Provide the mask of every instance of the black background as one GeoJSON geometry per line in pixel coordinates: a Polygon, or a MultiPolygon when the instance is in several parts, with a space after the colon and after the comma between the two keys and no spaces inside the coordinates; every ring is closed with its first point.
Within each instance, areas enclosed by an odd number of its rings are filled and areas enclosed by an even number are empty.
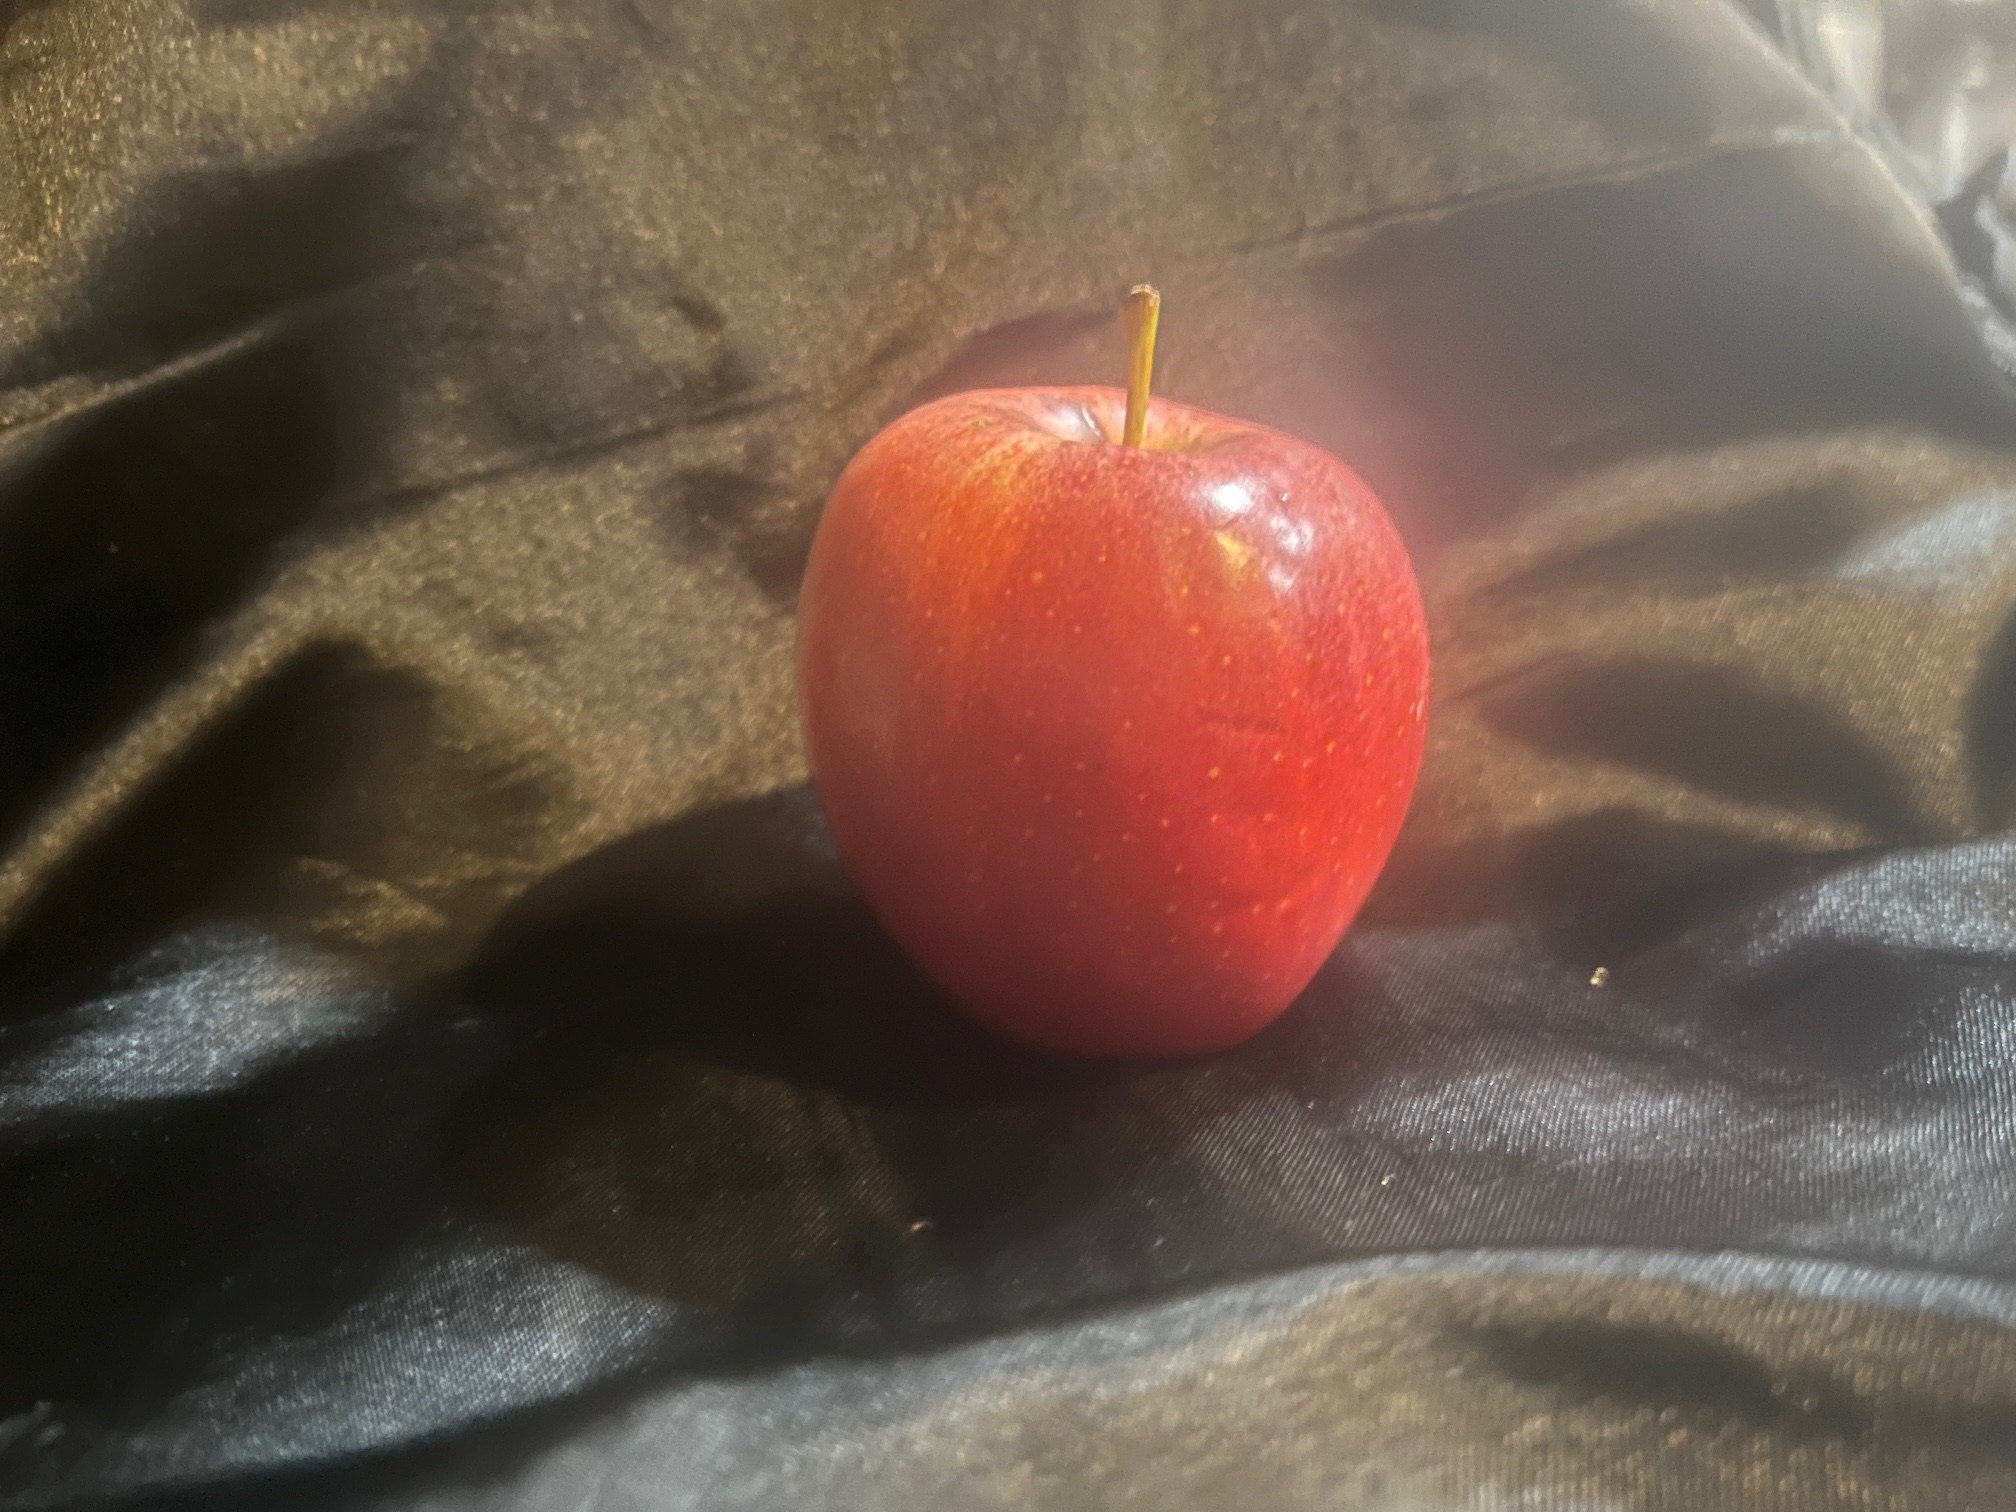
{"type": "Polygon", "coordinates": [[[2016,421],[1933,219],[1736,8],[1673,1],[725,0],[0,0],[0,1504],[201,1508],[2016,1507],[2016,421]],[[1116,381],[1115,299],[1140,277],[1164,289],[1162,389],[1329,444],[1377,484],[1416,554],[1434,633],[1436,708],[1417,805],[1369,914],[1296,1009],[1241,1051],[1194,1066],[1065,1067],[997,1046],[917,983],[845,885],[804,784],[790,676],[792,597],[821,496],[853,448],[918,398],[984,383],[1116,381]]]}

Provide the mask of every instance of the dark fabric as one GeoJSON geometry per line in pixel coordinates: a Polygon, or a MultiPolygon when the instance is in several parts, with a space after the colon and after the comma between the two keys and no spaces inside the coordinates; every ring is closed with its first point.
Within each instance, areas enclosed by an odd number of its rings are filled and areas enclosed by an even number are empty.
{"type": "Polygon", "coordinates": [[[951,0],[0,0],[0,1506],[219,1508],[2016,1508],[2016,407],[1930,214],[1740,8],[1680,0],[1041,0],[1009,7],[951,0]],[[1371,477],[1418,555],[1437,656],[1430,755],[1406,835],[1368,915],[1296,1009],[1247,1048],[1197,1065],[1071,1068],[997,1046],[920,986],[847,889],[804,786],[790,675],[793,586],[824,489],[855,446],[916,399],[981,383],[1116,380],[1115,299],[1140,277],[1162,285],[1165,392],[1309,435],[1371,477]]]}

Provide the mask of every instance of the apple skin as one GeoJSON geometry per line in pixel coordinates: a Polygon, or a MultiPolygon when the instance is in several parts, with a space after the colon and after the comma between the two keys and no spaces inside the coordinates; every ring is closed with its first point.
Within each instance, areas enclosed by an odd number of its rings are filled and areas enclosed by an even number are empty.
{"type": "Polygon", "coordinates": [[[1370,488],[1336,457],[1293,436],[1175,403],[1152,401],[1144,446],[1118,445],[1126,396],[1113,388],[975,390],[905,413],[857,453],[832,490],[814,540],[800,602],[798,680],[811,773],[844,860],[878,916],[922,971],[970,1015],[1020,1043],[1072,1056],[1176,1057],[1230,1047],[1273,1020],[1310,982],[1363,902],[1394,844],[1422,757],[1429,658],[1420,595],[1402,542],[1370,488]]]}

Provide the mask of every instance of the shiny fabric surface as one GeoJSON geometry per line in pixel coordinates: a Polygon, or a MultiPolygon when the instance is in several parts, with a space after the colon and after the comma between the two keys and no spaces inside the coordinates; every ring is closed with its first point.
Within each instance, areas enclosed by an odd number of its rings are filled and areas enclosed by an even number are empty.
{"type": "Polygon", "coordinates": [[[1943,222],[1750,10],[1683,0],[893,3],[889,0],[0,0],[0,1506],[206,1508],[1998,1508],[2016,1499],[2016,407],[1943,222]],[[1115,299],[1141,277],[1163,287],[1163,390],[1325,443],[1372,479],[1417,556],[1437,659],[1429,752],[1413,815],[1367,916],[1289,1016],[1243,1049],[1199,1064],[1072,1068],[998,1046],[922,988],[846,886],[804,782],[790,674],[794,589],[822,494],[852,450],[908,404],[967,386],[1116,381],[1115,299]]]}

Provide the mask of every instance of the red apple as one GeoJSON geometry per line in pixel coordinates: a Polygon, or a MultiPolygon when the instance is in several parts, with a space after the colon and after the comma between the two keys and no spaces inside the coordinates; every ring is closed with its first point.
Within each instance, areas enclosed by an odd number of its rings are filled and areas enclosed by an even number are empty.
{"type": "Polygon", "coordinates": [[[1291,435],[1171,402],[1149,404],[1141,445],[1120,442],[1127,394],[1102,387],[965,392],[913,409],[868,442],[834,485],[814,542],[801,600],[798,676],[812,775],[842,854],[879,917],[924,973],[970,1014],[1011,1038],[1049,1051],[1087,1055],[1185,1055],[1231,1046],[1277,1017],[1329,956],[1385,863],[1413,788],[1423,743],[1429,661],[1420,598],[1401,540],[1368,486],[1336,457],[1291,435]]]}

